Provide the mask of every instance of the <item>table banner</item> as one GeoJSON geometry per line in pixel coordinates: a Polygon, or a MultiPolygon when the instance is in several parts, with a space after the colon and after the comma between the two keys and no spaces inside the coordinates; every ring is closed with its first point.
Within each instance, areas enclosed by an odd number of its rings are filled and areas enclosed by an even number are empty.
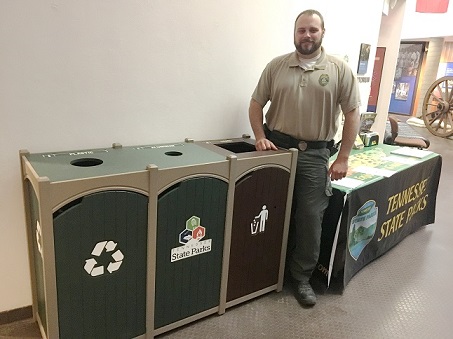
{"type": "Polygon", "coordinates": [[[360,269],[392,248],[407,236],[425,225],[434,223],[437,192],[439,183],[442,161],[441,157],[437,156],[397,173],[390,177],[362,187],[347,194],[337,189],[331,201],[336,207],[329,206],[330,213],[326,213],[323,224],[322,247],[317,269],[314,274],[314,280],[321,283],[322,288],[327,286],[332,289],[342,290],[350,280],[360,269]],[[344,205],[340,215],[338,211],[338,206],[344,198],[344,205]]]}

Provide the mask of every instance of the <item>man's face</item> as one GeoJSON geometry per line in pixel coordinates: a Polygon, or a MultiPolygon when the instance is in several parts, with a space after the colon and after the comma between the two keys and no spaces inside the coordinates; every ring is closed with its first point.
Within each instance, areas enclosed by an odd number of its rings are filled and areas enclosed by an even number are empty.
{"type": "Polygon", "coordinates": [[[317,55],[318,51],[322,44],[324,32],[323,28],[322,30],[321,20],[318,15],[301,15],[297,20],[295,25],[294,40],[294,44],[298,53],[305,58],[311,58],[317,55]]]}

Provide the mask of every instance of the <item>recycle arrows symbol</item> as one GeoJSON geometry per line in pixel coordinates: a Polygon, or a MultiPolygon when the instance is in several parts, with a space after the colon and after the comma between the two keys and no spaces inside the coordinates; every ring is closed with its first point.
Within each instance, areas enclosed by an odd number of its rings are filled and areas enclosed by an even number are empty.
{"type": "Polygon", "coordinates": [[[36,229],[36,236],[37,246],[39,253],[40,253],[42,257],[43,255],[41,242],[42,240],[42,230],[40,225],[39,220],[37,220],[36,229]]]}
{"type": "MultiPolygon", "coordinates": [[[[96,266],[97,262],[95,258],[90,258],[85,261],[84,270],[92,276],[98,276],[104,274],[104,266],[96,266]]],[[[102,241],[97,243],[91,253],[92,255],[96,256],[100,256],[105,248],[107,252],[111,252],[115,250],[117,243],[110,241],[102,241]]],[[[117,250],[111,255],[114,261],[109,263],[107,267],[107,272],[111,273],[118,270],[120,267],[124,258],[124,256],[120,250],[117,250]]]]}
{"type": "Polygon", "coordinates": [[[114,241],[109,241],[105,246],[106,251],[109,252],[113,251],[116,247],[117,243],[113,242],[114,241]]]}
{"type": "Polygon", "coordinates": [[[111,273],[117,270],[118,270],[122,263],[124,256],[120,250],[118,250],[112,254],[112,258],[116,261],[114,262],[110,262],[107,268],[110,274],[111,273]]]}
{"type": "Polygon", "coordinates": [[[104,273],[104,268],[105,267],[101,266],[95,268],[95,266],[97,263],[97,261],[93,258],[89,258],[91,259],[87,259],[84,267],[85,271],[91,275],[92,276],[96,276],[100,275],[104,273]]]}
{"type": "Polygon", "coordinates": [[[100,256],[107,243],[107,241],[101,241],[103,242],[98,242],[95,246],[91,254],[96,256],[100,256]]]}

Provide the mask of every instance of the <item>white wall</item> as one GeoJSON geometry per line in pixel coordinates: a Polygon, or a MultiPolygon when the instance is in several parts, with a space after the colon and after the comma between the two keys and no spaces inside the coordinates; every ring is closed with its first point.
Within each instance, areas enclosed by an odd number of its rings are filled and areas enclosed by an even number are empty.
{"type": "MultiPolygon", "coordinates": [[[[1,0],[0,5],[0,144],[2,151],[0,166],[0,271],[2,275],[0,287],[0,312],[31,304],[30,283],[18,151],[22,149],[37,152],[106,147],[115,142],[132,145],[179,141],[189,136],[197,140],[240,136],[244,133],[251,133],[247,116],[248,102],[263,67],[273,57],[293,50],[292,30],[295,17],[303,9],[314,7],[325,13],[327,31],[324,45],[329,52],[349,57],[351,67],[356,71],[361,41],[376,47],[381,16],[382,0],[369,0],[365,7],[362,0],[335,2],[327,0],[301,1],[243,0],[217,1],[189,0],[80,0],[76,1],[64,0],[33,1],[25,0],[1,0]],[[351,12],[360,9],[360,16],[351,12]]],[[[366,109],[369,92],[369,82],[362,89],[363,104],[366,109]]],[[[373,73],[371,60],[366,77],[373,73]]]]}
{"type": "Polygon", "coordinates": [[[399,0],[394,8],[389,11],[388,15],[382,17],[378,46],[386,48],[378,99],[376,112],[377,116],[373,126],[373,130],[379,133],[379,140],[383,140],[391,97],[391,94],[399,49],[401,34],[403,23],[406,18],[405,17],[407,1],[399,0]]]}
{"type": "Polygon", "coordinates": [[[450,1],[447,13],[421,13],[415,12],[416,6],[416,0],[406,0],[406,13],[403,26],[401,33],[401,40],[420,39],[435,37],[446,37],[453,38],[453,3],[450,1]]]}

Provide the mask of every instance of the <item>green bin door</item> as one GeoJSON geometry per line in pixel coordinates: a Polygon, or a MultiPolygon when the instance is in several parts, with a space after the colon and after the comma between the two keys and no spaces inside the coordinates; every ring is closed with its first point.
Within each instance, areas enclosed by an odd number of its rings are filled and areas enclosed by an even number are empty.
{"type": "Polygon", "coordinates": [[[156,329],[183,319],[219,305],[220,287],[226,205],[228,184],[221,180],[209,177],[198,177],[181,181],[160,194],[158,198],[157,234],[155,304],[155,325],[156,329]]]}
{"type": "Polygon", "coordinates": [[[44,288],[44,281],[42,249],[42,231],[39,215],[39,203],[35,192],[29,180],[26,180],[26,187],[30,205],[29,208],[30,216],[29,225],[31,233],[32,242],[31,246],[32,250],[33,263],[35,278],[37,301],[37,310],[46,334],[47,334],[46,304],[44,288]]]}
{"type": "Polygon", "coordinates": [[[148,198],[142,194],[126,191],[105,191],[85,196],[70,203],[54,213],[54,231],[59,330],[61,338],[131,338],[146,333],[146,293],[148,198]]]}
{"type": "Polygon", "coordinates": [[[232,232],[227,291],[227,301],[231,301],[273,285],[277,284],[280,265],[280,260],[287,199],[290,172],[276,167],[266,167],[247,174],[236,183],[232,224],[232,232]]]}

